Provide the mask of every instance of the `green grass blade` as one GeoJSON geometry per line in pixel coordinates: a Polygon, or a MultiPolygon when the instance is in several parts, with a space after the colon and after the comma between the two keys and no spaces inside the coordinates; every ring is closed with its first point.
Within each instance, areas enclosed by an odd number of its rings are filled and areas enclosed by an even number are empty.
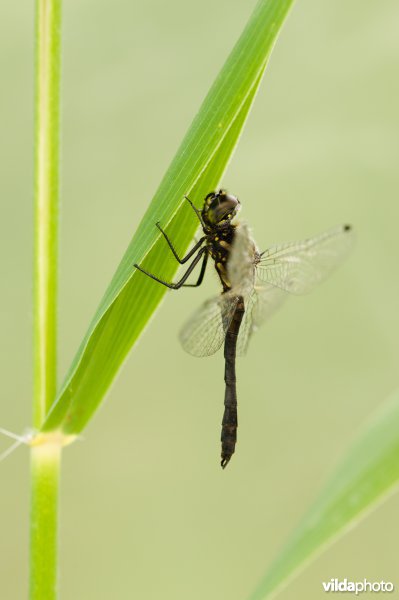
{"type": "Polygon", "coordinates": [[[199,206],[206,193],[217,186],[236,144],[255,95],[275,39],[294,0],[260,0],[242,34],[210,90],[162,181],[105,294],[76,355],[43,428],[45,432],[58,428],[69,434],[80,432],[92,416],[131,347],[145,326],[166,290],[134,270],[134,263],[141,263],[168,279],[173,277],[176,268],[165,266],[163,258],[164,244],[154,224],[159,220],[168,229],[178,248],[182,250],[187,247],[198,225],[183,199],[184,194],[188,194],[199,206]]]}
{"type": "Polygon", "coordinates": [[[250,598],[250,600],[260,600],[274,596],[285,585],[329,544],[355,525],[392,492],[399,480],[399,389],[390,398],[355,442],[316,502],[302,521],[290,540],[250,598]]]}

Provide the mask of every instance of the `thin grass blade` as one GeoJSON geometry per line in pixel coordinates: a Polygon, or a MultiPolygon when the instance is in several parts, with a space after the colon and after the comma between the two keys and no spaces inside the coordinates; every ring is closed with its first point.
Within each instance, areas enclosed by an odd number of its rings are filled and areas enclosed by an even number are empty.
{"type": "Polygon", "coordinates": [[[254,593],[250,596],[250,600],[260,600],[273,597],[279,591],[313,559],[321,553],[333,542],[354,526],[393,492],[397,489],[399,478],[399,390],[393,394],[365,428],[351,448],[316,502],[302,521],[290,540],[270,568],[254,593]]]}
{"type": "Polygon", "coordinates": [[[155,223],[160,220],[170,233],[179,248],[185,249],[192,238],[198,224],[184,204],[183,195],[187,194],[199,204],[206,193],[217,186],[231,156],[253,101],[273,45],[293,0],[261,0],[203,103],[162,181],[105,294],[75,357],[43,427],[43,431],[59,429],[68,434],[79,433],[89,420],[103,397],[132,345],[136,341],[164,294],[164,289],[135,271],[134,264],[140,263],[159,273],[169,281],[176,270],[164,265],[162,258],[164,247],[155,223]]]}

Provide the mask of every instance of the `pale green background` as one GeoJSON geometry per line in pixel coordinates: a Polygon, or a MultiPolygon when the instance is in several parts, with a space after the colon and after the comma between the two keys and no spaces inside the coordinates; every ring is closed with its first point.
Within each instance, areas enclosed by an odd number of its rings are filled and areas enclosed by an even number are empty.
{"type": "MultiPolygon", "coordinates": [[[[176,337],[181,323],[202,300],[219,289],[212,273],[203,289],[170,293],[127,362],[105,403],[85,433],[85,440],[66,450],[63,464],[60,586],[63,600],[131,599],[204,600],[244,600],[310,503],[359,427],[398,384],[398,261],[399,5],[397,0],[302,0],[298,2],[278,42],[250,120],[223,183],[243,201],[243,216],[253,225],[259,246],[314,234],[340,222],[353,222],[357,232],[357,249],[342,269],[309,297],[294,299],[254,337],[248,357],[239,362],[240,429],[238,451],[225,473],[219,469],[219,435],[223,394],[222,355],[199,361],[183,353],[176,337]]],[[[70,0],[64,2],[62,184],[60,274],[60,378],[64,373],[107,284],[125,248],[197,108],[250,13],[254,2],[157,0],[151,2],[70,0]]],[[[1,393],[0,425],[19,432],[30,424],[31,378],[32,150],[32,2],[0,3],[0,43],[1,353],[1,393]]],[[[313,600],[325,597],[320,583],[333,577],[393,581],[399,590],[398,498],[393,498],[318,560],[280,596],[282,600],[313,600]]],[[[27,597],[28,451],[21,449],[0,466],[1,599],[9,600],[27,597]]]]}

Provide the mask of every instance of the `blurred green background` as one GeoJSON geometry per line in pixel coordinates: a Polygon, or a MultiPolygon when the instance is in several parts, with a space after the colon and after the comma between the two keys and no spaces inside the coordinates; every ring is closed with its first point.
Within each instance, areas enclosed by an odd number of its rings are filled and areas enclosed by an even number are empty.
{"type": "MultiPolygon", "coordinates": [[[[169,294],[124,366],[105,403],[85,433],[85,440],[65,450],[62,477],[60,575],[61,598],[79,600],[119,598],[213,600],[246,598],[310,503],[361,425],[398,384],[399,328],[398,293],[398,117],[399,4],[394,0],[366,3],[362,0],[302,0],[297,3],[279,39],[250,119],[223,182],[243,203],[242,217],[252,223],[259,246],[313,235],[343,221],[355,224],[358,239],[354,254],[340,270],[308,298],[293,298],[253,339],[248,356],[239,362],[239,443],[237,453],[225,473],[219,468],[219,440],[223,398],[223,355],[199,361],[183,353],[176,337],[182,322],[203,299],[218,292],[216,277],[210,273],[203,288],[169,294]]],[[[104,290],[143,213],[196,110],[248,18],[254,3],[159,1],[145,2],[73,0],[64,3],[63,37],[62,184],[59,307],[59,375],[64,374],[104,290]]],[[[1,299],[1,390],[0,425],[19,433],[30,424],[31,391],[33,7],[31,2],[0,4],[0,59],[2,90],[0,95],[1,299]]],[[[320,583],[333,577],[393,581],[399,590],[397,521],[399,500],[395,496],[314,563],[279,596],[282,600],[312,600],[325,597],[320,583]]],[[[1,564],[0,573],[1,598],[12,600],[27,597],[28,500],[28,450],[22,449],[0,465],[1,564]]]]}

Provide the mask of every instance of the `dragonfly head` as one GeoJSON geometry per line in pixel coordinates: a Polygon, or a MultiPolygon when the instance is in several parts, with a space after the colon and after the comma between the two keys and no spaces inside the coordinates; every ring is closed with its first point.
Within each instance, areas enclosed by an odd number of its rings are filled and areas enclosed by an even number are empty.
{"type": "Polygon", "coordinates": [[[217,192],[212,192],[206,196],[202,213],[202,217],[205,223],[211,227],[220,226],[225,224],[232,220],[240,209],[241,205],[237,197],[227,193],[226,190],[221,189],[217,192]]]}

